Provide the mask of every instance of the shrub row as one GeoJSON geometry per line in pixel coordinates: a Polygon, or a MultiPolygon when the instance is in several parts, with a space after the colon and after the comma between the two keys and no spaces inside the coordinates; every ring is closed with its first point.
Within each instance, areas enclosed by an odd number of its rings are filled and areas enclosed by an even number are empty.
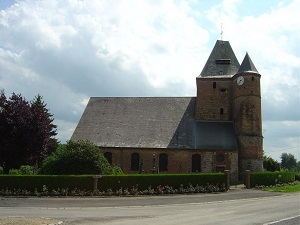
{"type": "Polygon", "coordinates": [[[252,187],[264,185],[265,186],[270,186],[278,184],[294,182],[295,180],[295,173],[291,172],[257,172],[255,173],[251,173],[250,176],[250,186],[252,187]]]}
{"type": "MultiPolygon", "coordinates": [[[[199,174],[147,174],[125,175],[103,175],[98,181],[98,190],[103,191],[108,189],[117,190],[121,188],[125,189],[129,189],[137,185],[140,190],[144,190],[150,187],[154,188],[159,185],[167,186],[171,186],[176,189],[180,188],[180,185],[188,186],[190,184],[194,186],[199,185],[205,185],[209,184],[216,185],[222,185],[226,183],[226,176],[222,173],[203,173],[199,174]]],[[[42,191],[44,184],[51,190],[60,188],[72,190],[74,189],[89,190],[93,189],[93,175],[0,175],[0,189],[19,189],[31,191],[37,190],[38,191],[42,191]]]]}
{"type": "Polygon", "coordinates": [[[93,185],[93,179],[91,175],[62,175],[64,176],[56,175],[0,175],[0,189],[20,189],[24,190],[33,191],[36,189],[41,192],[44,184],[50,189],[67,188],[76,189],[74,188],[85,189],[92,189],[93,185]]]}

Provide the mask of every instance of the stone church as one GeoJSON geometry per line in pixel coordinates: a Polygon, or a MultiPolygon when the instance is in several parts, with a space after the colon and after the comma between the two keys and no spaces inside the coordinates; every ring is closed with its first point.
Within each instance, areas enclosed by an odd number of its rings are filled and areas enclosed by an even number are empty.
{"type": "Polygon", "coordinates": [[[215,45],[200,75],[196,77],[197,97],[91,97],[81,118],[70,140],[88,140],[99,146],[100,150],[112,165],[121,167],[125,173],[185,173],[230,171],[232,178],[236,178],[240,174],[247,169],[253,171],[262,171],[263,148],[260,81],[261,77],[247,53],[240,65],[228,41],[218,40],[215,45]]]}

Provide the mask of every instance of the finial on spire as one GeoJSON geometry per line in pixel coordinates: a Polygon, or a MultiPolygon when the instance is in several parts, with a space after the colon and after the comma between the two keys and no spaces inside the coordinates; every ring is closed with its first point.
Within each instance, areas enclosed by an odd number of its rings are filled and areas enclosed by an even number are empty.
{"type": "Polygon", "coordinates": [[[222,41],[223,31],[222,26],[222,22],[221,25],[221,34],[220,32],[221,37],[221,41],[222,41]]]}

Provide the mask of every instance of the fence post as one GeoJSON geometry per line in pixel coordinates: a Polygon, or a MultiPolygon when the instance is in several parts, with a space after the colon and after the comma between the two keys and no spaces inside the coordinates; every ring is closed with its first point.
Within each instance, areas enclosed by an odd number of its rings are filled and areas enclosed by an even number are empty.
{"type": "Polygon", "coordinates": [[[230,171],[228,170],[224,170],[224,172],[226,176],[226,190],[228,191],[230,188],[230,171]]]}
{"type": "Polygon", "coordinates": [[[245,173],[245,185],[247,189],[250,189],[250,170],[246,170],[245,173]]]}
{"type": "Polygon", "coordinates": [[[97,191],[98,187],[97,188],[98,184],[98,179],[102,177],[101,175],[93,175],[93,190],[94,192],[97,191]]]}

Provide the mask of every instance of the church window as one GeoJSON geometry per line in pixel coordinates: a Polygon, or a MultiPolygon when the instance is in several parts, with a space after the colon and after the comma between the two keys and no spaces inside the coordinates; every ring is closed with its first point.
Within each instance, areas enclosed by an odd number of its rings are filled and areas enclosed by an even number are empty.
{"type": "Polygon", "coordinates": [[[131,171],[138,171],[139,169],[139,159],[140,157],[138,153],[135,153],[131,154],[131,171]]]}
{"type": "Polygon", "coordinates": [[[256,80],[254,79],[256,78],[252,77],[252,81],[256,80]]]}
{"type": "Polygon", "coordinates": [[[220,108],[220,115],[223,115],[224,113],[224,109],[222,108],[220,108]]]}
{"type": "Polygon", "coordinates": [[[216,89],[216,82],[213,82],[213,89],[216,89]]]}
{"type": "Polygon", "coordinates": [[[198,154],[193,154],[192,157],[192,172],[201,172],[201,156],[198,154]]]}
{"type": "Polygon", "coordinates": [[[168,155],[164,153],[161,153],[159,156],[159,171],[167,171],[168,169],[168,155]]]}
{"type": "Polygon", "coordinates": [[[216,161],[219,163],[220,163],[224,162],[225,158],[226,157],[222,154],[218,154],[216,157],[216,161]]]}
{"type": "Polygon", "coordinates": [[[106,158],[110,165],[112,165],[112,153],[110,152],[105,152],[104,155],[105,159],[106,158]]]}

